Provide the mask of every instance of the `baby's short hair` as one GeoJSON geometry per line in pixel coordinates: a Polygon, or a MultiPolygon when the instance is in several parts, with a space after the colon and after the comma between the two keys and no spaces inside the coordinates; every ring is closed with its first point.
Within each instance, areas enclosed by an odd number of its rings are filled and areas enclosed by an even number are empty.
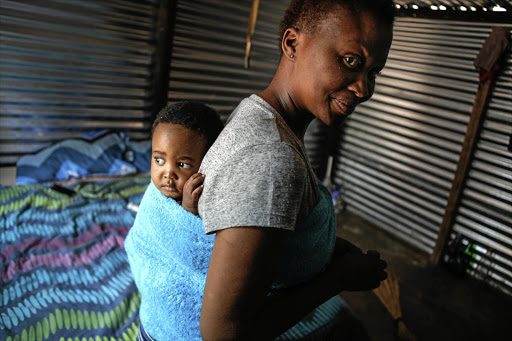
{"type": "Polygon", "coordinates": [[[152,134],[159,123],[170,123],[183,126],[196,132],[206,139],[207,149],[209,149],[223,128],[223,123],[218,113],[210,107],[200,102],[194,101],[182,101],[168,105],[159,112],[152,126],[152,134]]]}

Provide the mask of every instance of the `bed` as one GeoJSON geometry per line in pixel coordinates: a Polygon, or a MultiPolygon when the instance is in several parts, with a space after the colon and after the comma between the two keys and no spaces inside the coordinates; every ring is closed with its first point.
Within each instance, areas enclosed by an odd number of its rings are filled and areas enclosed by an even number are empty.
{"type": "Polygon", "coordinates": [[[112,180],[76,182],[65,186],[77,193],[62,193],[59,187],[51,189],[51,185],[38,184],[0,187],[0,340],[134,340],[137,331],[140,296],[133,281],[123,246],[125,237],[134,220],[136,209],[149,182],[148,174],[112,180]]]}
{"type": "Polygon", "coordinates": [[[16,186],[0,186],[0,340],[81,340],[135,340],[138,326],[138,312],[140,296],[133,281],[124,248],[124,240],[134,220],[137,207],[150,180],[149,174],[151,151],[150,140],[131,141],[123,132],[103,131],[88,136],[60,141],[20,158],[17,163],[16,186]]]}

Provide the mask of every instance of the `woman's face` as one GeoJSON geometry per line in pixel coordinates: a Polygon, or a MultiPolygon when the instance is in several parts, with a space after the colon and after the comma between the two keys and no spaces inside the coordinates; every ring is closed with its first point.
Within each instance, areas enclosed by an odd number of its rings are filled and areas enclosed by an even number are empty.
{"type": "Polygon", "coordinates": [[[368,13],[357,16],[340,6],[337,11],[332,12],[320,25],[315,33],[299,32],[301,36],[295,48],[294,65],[292,75],[292,94],[295,106],[312,114],[325,123],[332,126],[340,126],[353,111],[358,104],[367,100],[373,95],[375,84],[375,78],[385,65],[392,39],[392,28],[378,27],[376,22],[368,13]]]}
{"type": "Polygon", "coordinates": [[[152,140],[152,160],[150,174],[154,185],[166,196],[178,200],[182,199],[184,184],[190,177],[197,172],[206,151],[206,139],[194,131],[183,126],[170,123],[159,123],[154,130],[152,140]]]}

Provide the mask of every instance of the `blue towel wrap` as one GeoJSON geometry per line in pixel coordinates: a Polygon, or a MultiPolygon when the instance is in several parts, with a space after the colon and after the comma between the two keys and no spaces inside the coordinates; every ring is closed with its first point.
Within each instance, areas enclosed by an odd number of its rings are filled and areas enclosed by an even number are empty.
{"type": "MultiPolygon", "coordinates": [[[[200,340],[199,324],[202,299],[210,257],[213,247],[215,235],[205,235],[201,218],[187,211],[171,198],[166,197],[151,183],[148,187],[141,202],[134,224],[125,241],[125,245],[134,278],[142,297],[140,312],[140,320],[146,330],[158,341],[171,340],[200,340]]],[[[319,274],[328,263],[334,250],[336,231],[334,209],[329,191],[319,182],[319,201],[305,222],[299,222],[286,247],[288,251],[282,264],[278,277],[272,286],[272,291],[269,295],[277,294],[286,288],[308,280],[319,274]]],[[[334,302],[340,308],[340,301],[338,297],[330,305],[334,302]]],[[[313,330],[316,326],[310,326],[309,331],[313,330]]],[[[320,321],[324,326],[327,321],[320,321]]],[[[301,329],[295,332],[301,334],[301,329]]]]}

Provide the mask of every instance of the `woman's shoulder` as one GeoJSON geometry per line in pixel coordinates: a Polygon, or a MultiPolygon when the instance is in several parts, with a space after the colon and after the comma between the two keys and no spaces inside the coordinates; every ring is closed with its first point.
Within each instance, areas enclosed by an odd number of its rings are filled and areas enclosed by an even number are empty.
{"type": "Polygon", "coordinates": [[[233,112],[229,118],[227,123],[223,130],[207,153],[203,162],[215,155],[215,159],[225,158],[235,154],[239,151],[261,145],[281,144],[281,136],[277,127],[276,118],[269,110],[254,100],[252,96],[243,100],[233,112]]]}
{"type": "Polygon", "coordinates": [[[276,126],[277,114],[265,101],[256,95],[253,95],[244,99],[235,109],[229,118],[226,126],[224,130],[230,133],[245,137],[249,134],[254,138],[260,136],[268,141],[270,137],[279,137],[276,126]]]}

